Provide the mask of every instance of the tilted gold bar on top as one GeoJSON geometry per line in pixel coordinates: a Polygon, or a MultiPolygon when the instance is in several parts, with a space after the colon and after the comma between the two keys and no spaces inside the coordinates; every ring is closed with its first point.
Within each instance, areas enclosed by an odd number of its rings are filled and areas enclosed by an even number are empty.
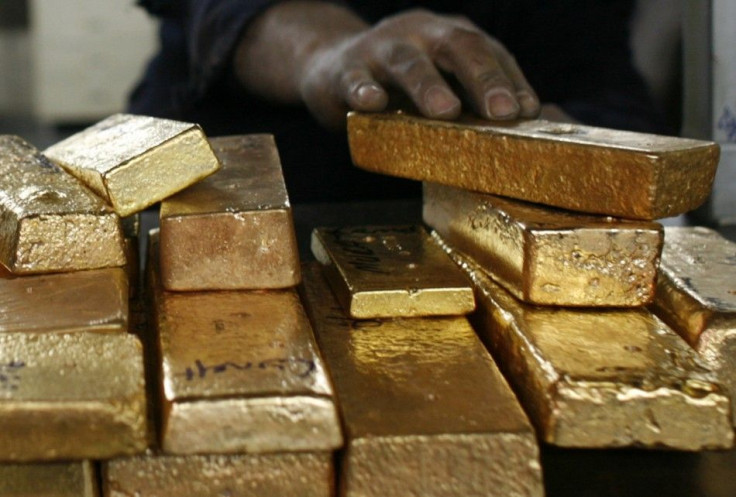
{"type": "Polygon", "coordinates": [[[367,226],[339,228],[318,228],[313,231],[311,245],[313,254],[325,267],[325,272],[335,293],[347,313],[353,318],[406,317],[447,315],[462,315],[471,312],[475,306],[472,288],[469,281],[420,226],[367,226]]]}
{"type": "Polygon", "coordinates": [[[633,307],[647,304],[654,298],[656,277],[663,236],[662,225],[646,221],[629,221],[574,213],[437,184],[424,183],[423,217],[425,222],[436,230],[449,245],[471,258],[499,283],[516,297],[526,302],[545,305],[592,307],[633,307]]]}
{"type": "Polygon", "coordinates": [[[194,124],[144,116],[116,114],[46,149],[44,153],[52,160],[76,177],[109,203],[120,216],[124,217],[139,211],[185,188],[218,170],[220,165],[201,129],[194,124]]]}
{"type": "Polygon", "coordinates": [[[542,121],[524,121],[509,123],[492,123],[468,117],[459,122],[434,121],[401,113],[387,114],[363,114],[354,112],[348,115],[348,135],[352,159],[357,166],[375,172],[454,186],[584,212],[648,220],[678,215],[697,207],[706,199],[711,189],[719,157],[719,145],[710,142],[542,121]]]}
{"type": "Polygon", "coordinates": [[[543,492],[537,442],[528,420],[500,372],[464,317],[407,318],[388,320],[353,320],[346,317],[323,276],[319,264],[303,267],[304,300],[322,352],[333,376],[345,429],[346,448],[341,454],[340,497],[380,497],[406,495],[438,497],[542,496],[543,492]]]}
{"type": "MultiPolygon", "coordinates": [[[[665,232],[665,242],[659,271],[657,293],[653,308],[656,313],[696,349],[702,358],[718,375],[732,399],[736,399],[736,244],[722,237],[718,232],[703,227],[666,227],[665,232]]],[[[733,409],[733,420],[736,427],[736,409],[733,409]]]]}
{"type": "Polygon", "coordinates": [[[343,444],[332,388],[317,348],[308,319],[294,290],[263,292],[230,291],[208,292],[167,292],[161,287],[156,265],[157,239],[153,233],[149,279],[155,302],[157,338],[162,381],[162,449],[172,454],[307,451],[332,451],[343,444]]]}
{"type": "Polygon", "coordinates": [[[264,289],[295,287],[300,281],[299,255],[289,201],[281,169],[277,148],[271,135],[244,135],[211,139],[211,144],[223,168],[216,174],[162,202],[160,214],[161,276],[164,287],[169,290],[264,289]]]}
{"type": "Polygon", "coordinates": [[[12,272],[18,274],[72,271],[125,265],[125,257],[119,217],[99,198],[37,151],[34,147],[16,136],[2,135],[0,139],[0,262],[12,272]]]}
{"type": "Polygon", "coordinates": [[[734,440],[729,399],[714,375],[686,342],[646,309],[573,309],[533,306],[520,302],[493,281],[472,262],[451,250],[453,257],[474,280],[479,310],[473,315],[475,328],[497,358],[536,427],[541,438],[549,443],[565,447],[600,448],[628,446],[688,450],[732,447],[734,440]]]}
{"type": "Polygon", "coordinates": [[[34,496],[53,497],[99,497],[99,490],[97,482],[98,475],[94,465],[90,460],[82,461],[50,463],[0,464],[0,496],[7,497],[30,497],[34,496]]]}

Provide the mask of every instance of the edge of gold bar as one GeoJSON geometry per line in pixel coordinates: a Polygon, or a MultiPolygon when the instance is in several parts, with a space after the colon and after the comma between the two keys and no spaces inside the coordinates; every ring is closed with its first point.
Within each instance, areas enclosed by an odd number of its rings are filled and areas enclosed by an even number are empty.
{"type": "Polygon", "coordinates": [[[313,324],[319,345],[331,370],[340,403],[347,445],[341,455],[340,494],[383,497],[390,495],[421,495],[426,497],[477,496],[542,496],[543,491],[537,441],[530,424],[506,381],[464,317],[415,318],[365,321],[347,319],[331,291],[319,265],[304,266],[302,288],[307,309],[313,324]]]}
{"type": "Polygon", "coordinates": [[[145,116],[126,114],[115,114],[46,149],[45,154],[107,201],[120,216],[124,217],[142,210],[217,171],[220,165],[200,127],[195,124],[145,116]]]}
{"type": "Polygon", "coordinates": [[[128,331],[128,278],[123,268],[111,268],[63,273],[21,276],[16,276],[10,273],[4,268],[0,268],[0,332],[66,332],[79,331],[111,333],[128,331]]]}
{"type": "Polygon", "coordinates": [[[0,333],[0,407],[0,460],[18,462],[75,459],[100,459],[143,451],[146,446],[146,405],[141,344],[137,338],[128,334],[105,334],[77,332],[66,334],[0,333]]]}
{"type": "Polygon", "coordinates": [[[277,149],[272,135],[243,135],[213,138],[210,142],[223,168],[216,174],[162,202],[160,214],[161,273],[162,283],[166,289],[183,291],[241,289],[273,289],[295,287],[300,281],[299,255],[291,210],[277,149]]]}
{"type": "Polygon", "coordinates": [[[99,497],[96,468],[90,460],[72,462],[12,464],[0,464],[0,497],[99,497]]]}
{"type": "Polygon", "coordinates": [[[131,458],[122,458],[103,462],[102,483],[105,497],[129,497],[135,495],[151,497],[266,496],[332,497],[334,493],[334,471],[331,453],[297,453],[177,456],[149,453],[131,458]]]}
{"type": "Polygon", "coordinates": [[[476,329],[498,359],[543,440],[562,447],[597,448],[629,446],[686,450],[729,448],[733,446],[734,434],[731,424],[731,403],[713,374],[687,344],[655,316],[644,309],[603,310],[538,307],[520,302],[493,281],[476,265],[456,252],[450,251],[452,256],[466,271],[474,282],[479,310],[473,317],[476,329]]]}
{"type": "MultiPolygon", "coordinates": [[[[149,280],[155,301],[157,336],[162,382],[162,447],[165,452],[177,454],[332,450],[342,446],[342,436],[332,387],[316,345],[310,325],[297,294],[294,290],[263,292],[167,292],[161,286],[156,262],[149,265],[149,280]]],[[[158,252],[156,233],[151,235],[153,260],[158,252]]]]}
{"type": "Polygon", "coordinates": [[[317,228],[312,232],[311,249],[316,259],[322,264],[331,286],[346,311],[351,317],[361,319],[388,317],[412,317],[468,314],[476,307],[471,284],[421,226],[366,226],[365,227],[317,228]]]}
{"type": "MultiPolygon", "coordinates": [[[[656,299],[653,306],[655,313],[659,316],[695,348],[703,359],[717,374],[728,390],[732,399],[736,400],[736,244],[724,238],[716,231],[700,227],[666,227],[665,232],[665,243],[661,260],[656,299]]],[[[732,412],[734,425],[736,426],[736,409],[732,412]]]]}
{"type": "Polygon", "coordinates": [[[533,304],[590,307],[632,307],[644,305],[652,301],[655,295],[657,268],[663,240],[663,227],[655,222],[621,220],[608,217],[592,216],[548,208],[442,185],[424,182],[423,191],[423,218],[447,243],[473,260],[494,279],[519,299],[533,304]]]}
{"type": "Polygon", "coordinates": [[[119,217],[97,197],[75,179],[53,164],[32,146],[19,137],[0,134],[0,262],[14,273],[19,274],[71,271],[124,265],[125,260],[119,217]]]}
{"type": "Polygon", "coordinates": [[[693,209],[705,201],[711,189],[720,153],[718,145],[712,142],[542,121],[520,121],[508,123],[492,123],[467,116],[458,122],[436,121],[400,113],[369,114],[352,112],[348,116],[348,138],[353,161],[357,166],[370,171],[424,181],[429,181],[584,212],[647,220],[674,216],[693,209]]]}

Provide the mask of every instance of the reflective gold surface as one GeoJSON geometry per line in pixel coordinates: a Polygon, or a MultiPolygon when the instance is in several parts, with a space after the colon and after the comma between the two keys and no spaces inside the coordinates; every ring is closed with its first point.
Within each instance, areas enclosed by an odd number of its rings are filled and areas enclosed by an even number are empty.
{"type": "Polygon", "coordinates": [[[44,153],[52,160],[74,175],[109,203],[120,216],[127,216],[141,210],[187,187],[218,170],[220,166],[202,130],[195,124],[137,115],[116,114],[46,149],[44,153]]]}
{"type": "Polygon", "coordinates": [[[7,135],[0,135],[0,262],[15,273],[39,273],[80,270],[123,265],[125,261],[119,218],[101,200],[61,169],[51,163],[33,147],[20,138],[7,135]]]}
{"type": "Polygon", "coordinates": [[[714,375],[697,355],[681,338],[645,309],[615,310],[577,310],[562,308],[539,307],[521,303],[493,282],[475,265],[453,253],[474,281],[479,311],[474,317],[476,329],[498,359],[536,426],[541,438],[550,443],[561,446],[598,448],[631,446],[688,450],[731,447],[733,443],[730,403],[714,375]]]}
{"type": "MultiPolygon", "coordinates": [[[[165,451],[176,454],[332,450],[343,444],[331,385],[318,352],[311,329],[297,294],[293,290],[266,292],[210,292],[188,293],[165,292],[158,283],[156,274],[152,274],[157,318],[158,344],[162,360],[163,396],[162,444],[165,451]]],[[[151,253],[156,254],[155,242],[151,253]]]]}
{"type": "Polygon", "coordinates": [[[146,448],[145,400],[141,344],[136,337],[126,334],[105,334],[76,332],[67,334],[0,333],[0,457],[2,461],[25,461],[100,458],[136,453],[146,448]]]}
{"type": "Polygon", "coordinates": [[[496,281],[521,300],[536,304],[570,306],[602,306],[629,307],[645,305],[654,298],[656,273],[663,236],[661,224],[643,221],[627,221],[606,217],[592,216],[563,211],[432,183],[424,183],[423,217],[425,222],[436,230],[449,245],[473,259],[496,281]]]}
{"type": "Polygon", "coordinates": [[[77,462],[47,463],[13,464],[0,464],[0,496],[5,497],[98,497],[97,473],[93,464],[89,461],[81,461],[77,462]]]}
{"type": "Polygon", "coordinates": [[[347,441],[342,457],[339,496],[381,496],[420,495],[426,497],[445,496],[539,496],[543,494],[537,444],[527,418],[495,365],[464,317],[422,318],[354,321],[345,316],[322,275],[319,264],[304,266],[304,297],[320,347],[331,370],[340,404],[347,441]]]}
{"type": "Polygon", "coordinates": [[[475,307],[472,289],[468,280],[420,226],[366,226],[343,228],[317,228],[313,231],[311,247],[314,255],[325,267],[325,273],[338,299],[350,316],[361,319],[383,317],[408,317],[442,315],[461,315],[472,311],[475,307]]]}
{"type": "Polygon", "coordinates": [[[711,142],[541,121],[524,121],[508,123],[492,123],[467,117],[461,122],[434,121],[403,114],[371,114],[349,113],[348,118],[348,135],[353,162],[359,167],[375,172],[450,185],[578,211],[638,219],[656,219],[684,213],[701,204],[710,192],[719,156],[719,146],[711,142]]]}
{"type": "MultiPolygon", "coordinates": [[[[736,244],[724,238],[715,231],[698,227],[667,227],[665,231],[665,243],[661,260],[656,299],[653,308],[656,313],[696,349],[725,385],[732,399],[736,399],[736,244]]],[[[736,426],[736,412],[734,412],[734,423],[736,426]]]]}
{"type": "Polygon", "coordinates": [[[165,288],[172,290],[252,289],[268,289],[293,287],[300,281],[299,258],[291,211],[276,146],[271,135],[244,135],[212,139],[211,144],[222,164],[220,172],[162,202],[160,228],[162,282],[165,288]]]}
{"type": "Polygon", "coordinates": [[[332,497],[334,490],[334,472],[331,453],[306,453],[186,456],[165,456],[148,454],[131,458],[117,459],[103,463],[103,496],[108,497],[241,497],[332,497]]]}
{"type": "Polygon", "coordinates": [[[109,268],[94,270],[52,274],[20,276],[13,275],[0,266],[0,332],[18,331],[59,332],[85,331],[96,332],[126,332],[128,328],[128,278],[123,268],[109,268]]]}

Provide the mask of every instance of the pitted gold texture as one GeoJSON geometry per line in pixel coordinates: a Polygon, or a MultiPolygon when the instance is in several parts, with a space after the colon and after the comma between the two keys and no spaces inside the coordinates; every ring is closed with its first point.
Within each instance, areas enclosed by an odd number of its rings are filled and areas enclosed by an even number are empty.
{"type": "Polygon", "coordinates": [[[83,459],[100,459],[143,451],[146,446],[146,422],[142,350],[139,340],[130,334],[68,333],[18,333],[0,333],[0,427],[0,460],[21,462],[27,461],[83,459]]]}
{"type": "MultiPolygon", "coordinates": [[[[162,446],[165,452],[174,454],[298,451],[328,451],[342,446],[342,438],[331,385],[318,352],[309,321],[294,290],[263,292],[228,291],[214,292],[167,292],[160,286],[155,264],[151,264],[152,293],[155,297],[158,348],[160,352],[162,387],[162,446]]],[[[156,238],[154,234],[151,255],[156,258],[156,238]]]]}
{"type": "Polygon", "coordinates": [[[719,146],[712,142],[542,121],[523,121],[493,124],[469,116],[458,122],[436,121],[400,113],[386,114],[364,114],[353,112],[348,115],[348,137],[354,165],[374,172],[432,182],[584,212],[647,220],[677,215],[695,208],[706,199],[711,189],[719,157],[719,146]]]}
{"type": "Polygon", "coordinates": [[[15,136],[0,135],[0,262],[15,274],[58,272],[121,266],[125,263],[122,235],[118,216],[88,189],[51,162],[25,141],[15,136]]]}
{"type": "Polygon", "coordinates": [[[134,496],[157,497],[198,497],[229,496],[268,497],[280,496],[309,497],[332,497],[334,493],[334,472],[331,453],[303,453],[168,456],[149,453],[137,457],[115,459],[103,463],[102,478],[105,497],[127,497],[134,496]]]}
{"type": "Polygon", "coordinates": [[[367,226],[339,228],[318,228],[313,231],[311,247],[314,255],[325,267],[325,272],[336,295],[346,311],[352,318],[405,317],[447,315],[462,315],[472,311],[475,306],[471,284],[421,226],[367,226]]]}
{"type": "Polygon", "coordinates": [[[731,422],[730,402],[714,375],[684,340],[644,308],[602,310],[541,307],[520,302],[493,281],[474,264],[456,253],[452,257],[466,269],[475,284],[479,310],[474,316],[474,326],[501,365],[544,441],[564,447],[606,448],[630,446],[687,450],[732,447],[734,437],[731,422]]]}
{"type": "Polygon", "coordinates": [[[161,273],[163,286],[170,290],[263,289],[295,287],[300,281],[299,255],[290,206],[276,146],[271,135],[245,135],[212,139],[211,143],[223,169],[216,174],[162,202],[160,215],[161,273]]]}
{"type": "Polygon", "coordinates": [[[120,216],[126,216],[138,212],[202,179],[218,170],[220,165],[201,129],[195,124],[151,117],[125,114],[116,114],[46,149],[44,153],[53,161],[78,178],[111,205],[120,216]]]}
{"type": "Polygon", "coordinates": [[[7,497],[98,497],[97,473],[92,462],[88,461],[78,461],[74,462],[44,463],[9,464],[0,464],[0,496],[7,497]]]}
{"type": "MultiPolygon", "coordinates": [[[[665,241],[660,268],[654,311],[697,350],[700,355],[717,374],[726,387],[732,399],[736,399],[736,244],[724,238],[715,231],[700,227],[666,227],[665,232],[665,241]]],[[[736,425],[736,413],[734,413],[734,425],[736,425]]]]}
{"type": "Polygon", "coordinates": [[[662,226],[657,223],[642,221],[630,221],[574,213],[431,183],[424,183],[423,220],[438,232],[447,243],[479,264],[488,274],[516,297],[526,302],[547,305],[594,307],[633,307],[647,304],[654,299],[657,269],[663,238],[662,226]]]}
{"type": "Polygon", "coordinates": [[[21,276],[13,275],[0,266],[0,332],[63,332],[82,331],[110,333],[128,331],[128,283],[127,276],[123,268],[111,268],[63,273],[21,276]]]}
{"type": "Polygon", "coordinates": [[[330,369],[340,403],[347,448],[341,454],[340,496],[362,496],[420,495],[425,497],[472,496],[542,496],[543,492],[537,442],[527,419],[505,380],[464,317],[409,318],[390,320],[352,320],[346,317],[323,276],[319,264],[303,267],[304,298],[321,350],[330,369]]]}

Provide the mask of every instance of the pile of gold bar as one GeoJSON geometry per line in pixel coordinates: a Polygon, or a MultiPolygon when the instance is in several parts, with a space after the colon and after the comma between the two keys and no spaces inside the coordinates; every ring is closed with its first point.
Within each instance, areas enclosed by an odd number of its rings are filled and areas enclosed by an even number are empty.
{"type": "Polygon", "coordinates": [[[458,123],[429,121],[401,113],[374,115],[354,113],[347,118],[351,151],[355,165],[372,171],[424,181],[423,219],[433,230],[432,236],[473,282],[478,309],[472,316],[472,323],[511,384],[542,441],[564,447],[637,447],[691,450],[732,447],[734,441],[731,399],[736,399],[736,245],[703,228],[664,228],[653,219],[678,215],[700,204],[708,195],[719,157],[715,143],[539,121],[492,125],[471,119],[458,123]]]}

